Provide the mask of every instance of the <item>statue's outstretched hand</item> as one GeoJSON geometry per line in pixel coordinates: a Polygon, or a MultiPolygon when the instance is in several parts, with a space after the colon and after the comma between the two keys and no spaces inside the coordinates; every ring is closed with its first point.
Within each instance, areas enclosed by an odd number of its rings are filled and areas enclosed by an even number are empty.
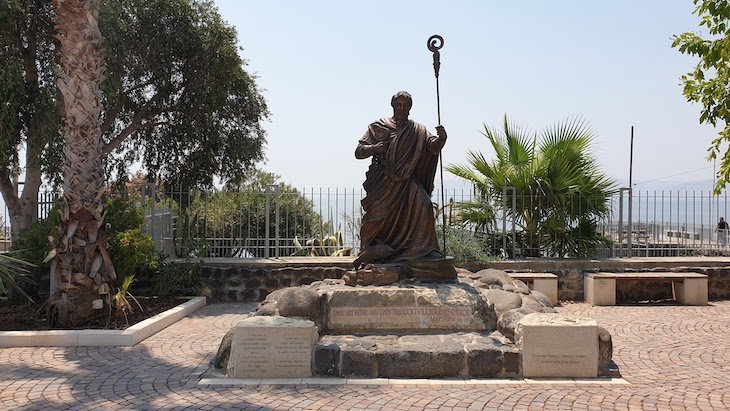
{"type": "Polygon", "coordinates": [[[445,142],[445,141],[447,138],[447,134],[445,128],[441,125],[437,125],[436,128],[438,137],[445,142]]]}

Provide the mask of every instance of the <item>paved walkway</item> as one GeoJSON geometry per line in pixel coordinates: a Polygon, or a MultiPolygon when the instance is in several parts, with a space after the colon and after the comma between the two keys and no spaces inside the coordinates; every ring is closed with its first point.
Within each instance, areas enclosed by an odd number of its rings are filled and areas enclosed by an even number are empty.
{"type": "Polygon", "coordinates": [[[520,382],[472,386],[427,384],[417,385],[267,385],[235,387],[198,385],[199,376],[205,371],[222,335],[252,308],[251,304],[218,304],[208,306],[134,347],[18,348],[0,349],[0,409],[102,409],[107,410],[174,409],[355,410],[378,409],[416,410],[425,409],[541,409],[552,410],[575,409],[730,409],[730,301],[720,301],[705,307],[668,306],[636,306],[594,307],[584,304],[568,304],[560,312],[595,318],[613,334],[614,356],[628,385],[585,383],[545,384],[520,382]]]}

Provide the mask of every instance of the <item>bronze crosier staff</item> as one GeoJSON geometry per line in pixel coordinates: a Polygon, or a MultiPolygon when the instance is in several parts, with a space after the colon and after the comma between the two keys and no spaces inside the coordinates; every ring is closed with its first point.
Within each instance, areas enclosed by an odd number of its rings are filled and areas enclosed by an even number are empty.
{"type": "MultiPolygon", "coordinates": [[[[436,81],[436,90],[437,110],[438,124],[441,125],[440,108],[439,80],[440,60],[440,54],[439,50],[443,47],[444,43],[443,37],[439,35],[432,35],[427,42],[427,47],[433,54],[433,65],[436,81]]],[[[442,223],[443,245],[443,250],[445,256],[446,254],[446,209],[443,174],[443,163],[441,151],[439,152],[440,174],[442,209],[442,223]]]]}

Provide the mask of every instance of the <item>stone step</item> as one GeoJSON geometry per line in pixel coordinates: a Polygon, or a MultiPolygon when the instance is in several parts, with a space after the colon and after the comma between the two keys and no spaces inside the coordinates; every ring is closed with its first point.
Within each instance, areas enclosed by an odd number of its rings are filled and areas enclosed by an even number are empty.
{"type": "Polygon", "coordinates": [[[467,332],[436,334],[406,335],[370,335],[366,336],[346,335],[328,335],[321,337],[314,349],[313,374],[323,376],[385,378],[419,378],[464,377],[480,378],[491,377],[514,377],[519,375],[519,352],[515,345],[497,331],[490,333],[467,332]]]}

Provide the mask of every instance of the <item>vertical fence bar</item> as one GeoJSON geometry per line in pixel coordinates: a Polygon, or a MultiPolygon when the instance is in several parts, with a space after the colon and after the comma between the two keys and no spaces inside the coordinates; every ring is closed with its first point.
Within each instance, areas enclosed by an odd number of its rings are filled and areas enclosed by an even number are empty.
{"type": "Polygon", "coordinates": [[[269,250],[270,244],[270,192],[267,185],[265,191],[265,233],[264,258],[269,258],[270,254],[269,250]]]}
{"type": "Polygon", "coordinates": [[[281,193],[280,186],[275,184],[276,195],[275,224],[275,257],[278,258],[280,257],[280,213],[281,193]]]}
{"type": "Polygon", "coordinates": [[[516,208],[517,194],[516,189],[512,186],[512,194],[513,192],[512,201],[512,208],[511,212],[512,226],[512,259],[516,259],[517,254],[516,253],[516,220],[515,216],[516,208]]]}
{"type": "Polygon", "coordinates": [[[646,230],[645,234],[646,248],[646,257],[649,257],[650,252],[649,250],[650,246],[649,235],[649,196],[648,189],[645,193],[646,198],[645,201],[646,213],[645,211],[646,230]]]}
{"type": "Polygon", "coordinates": [[[624,233],[623,222],[624,206],[623,208],[624,200],[624,192],[625,188],[619,188],[619,199],[618,228],[619,250],[619,257],[624,257],[624,233]]]}
{"type": "MultiPolygon", "coordinates": [[[[724,195],[722,196],[724,197],[722,206],[723,210],[722,214],[725,216],[725,220],[727,221],[727,190],[726,190],[724,195]]],[[[725,244],[723,245],[723,249],[720,255],[725,255],[725,249],[727,246],[728,231],[725,231],[725,244]]]]}
{"type": "Polygon", "coordinates": [[[507,208],[507,187],[504,186],[502,196],[502,217],[503,215],[502,222],[502,249],[506,254],[507,246],[506,228],[507,208]]]}

